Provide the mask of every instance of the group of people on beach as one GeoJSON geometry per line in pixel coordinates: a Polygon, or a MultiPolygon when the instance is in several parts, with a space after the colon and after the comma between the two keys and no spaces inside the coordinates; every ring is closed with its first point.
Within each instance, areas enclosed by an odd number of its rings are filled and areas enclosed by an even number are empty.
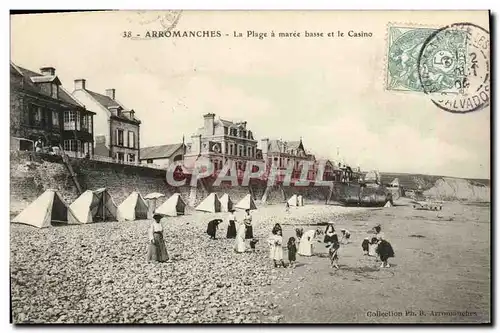
{"type": "MultiPolygon", "coordinates": [[[[339,268],[339,251],[341,245],[350,243],[351,233],[346,229],[340,229],[340,234],[337,234],[334,222],[329,222],[324,232],[319,228],[304,232],[302,228],[295,228],[295,237],[289,237],[286,246],[288,254],[288,264],[284,262],[283,239],[283,229],[279,223],[275,224],[267,241],[269,248],[269,257],[273,262],[275,267],[295,267],[297,255],[308,257],[313,255],[313,245],[317,243],[324,243],[327,248],[332,267],[339,268]],[[319,237],[324,234],[324,239],[319,237]]],[[[226,238],[234,240],[234,251],[238,253],[246,252],[246,241],[249,240],[250,249],[254,251],[258,240],[254,238],[252,220],[252,216],[247,208],[241,224],[237,221],[234,210],[229,212],[226,238]]],[[[373,236],[364,239],[361,245],[364,255],[379,257],[382,263],[380,268],[389,268],[388,258],[394,257],[394,251],[391,245],[384,237],[379,224],[373,228],[373,236]]],[[[154,214],[154,221],[148,229],[149,242],[148,255],[148,261],[166,262],[169,258],[163,237],[163,228],[160,222],[163,215],[154,214]]],[[[223,221],[222,219],[213,219],[208,224],[206,233],[215,240],[218,227],[223,221]]]]}

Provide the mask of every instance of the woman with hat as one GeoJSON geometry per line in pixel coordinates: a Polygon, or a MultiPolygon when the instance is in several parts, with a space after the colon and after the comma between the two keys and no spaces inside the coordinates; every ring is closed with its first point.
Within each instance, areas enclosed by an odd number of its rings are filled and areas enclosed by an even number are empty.
{"type": "Polygon", "coordinates": [[[149,243],[148,248],[147,260],[154,262],[166,262],[169,258],[167,250],[165,244],[163,233],[163,228],[161,222],[163,215],[155,213],[153,216],[154,221],[151,224],[148,230],[149,243]]]}
{"type": "Polygon", "coordinates": [[[234,249],[237,253],[244,253],[246,250],[245,237],[245,233],[246,227],[244,223],[240,223],[237,228],[237,233],[235,238],[235,242],[234,249]]]}

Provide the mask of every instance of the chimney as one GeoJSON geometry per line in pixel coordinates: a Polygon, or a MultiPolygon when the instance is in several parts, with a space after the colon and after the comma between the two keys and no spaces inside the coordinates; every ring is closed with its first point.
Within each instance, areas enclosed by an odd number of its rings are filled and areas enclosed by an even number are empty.
{"type": "Polygon", "coordinates": [[[74,80],[74,89],[77,90],[85,90],[86,88],[86,80],[84,79],[78,79],[74,80]]]}
{"type": "Polygon", "coordinates": [[[40,71],[43,76],[54,76],[55,74],[55,68],[51,67],[44,67],[40,68],[40,71]]]}
{"type": "Polygon", "coordinates": [[[192,142],[191,151],[192,154],[199,154],[201,151],[201,135],[194,135],[190,138],[192,138],[192,142]]]}
{"type": "Polygon", "coordinates": [[[204,115],[204,126],[205,132],[207,136],[213,136],[214,134],[214,122],[215,114],[211,113],[208,113],[204,115]]]}
{"type": "Polygon", "coordinates": [[[112,99],[115,100],[115,89],[106,89],[106,96],[107,96],[112,99]]]}
{"type": "Polygon", "coordinates": [[[268,153],[269,139],[267,138],[263,138],[265,139],[261,139],[261,149],[263,156],[267,155],[268,153]]]}

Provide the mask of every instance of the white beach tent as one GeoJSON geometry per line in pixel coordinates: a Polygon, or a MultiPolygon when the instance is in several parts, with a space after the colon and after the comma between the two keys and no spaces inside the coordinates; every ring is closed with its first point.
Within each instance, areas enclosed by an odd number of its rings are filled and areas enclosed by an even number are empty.
{"type": "Polygon", "coordinates": [[[227,193],[225,193],[220,199],[221,207],[221,211],[224,212],[228,212],[232,210],[233,208],[233,203],[231,199],[227,193]]]}
{"type": "Polygon", "coordinates": [[[385,205],[384,204],[384,208],[386,208],[393,207],[393,206],[390,201],[387,201],[385,205]]]}
{"type": "Polygon", "coordinates": [[[221,205],[220,201],[217,196],[216,193],[210,193],[195,209],[200,211],[213,212],[220,212],[221,210],[221,205]]]}
{"type": "Polygon", "coordinates": [[[14,223],[20,223],[34,226],[40,228],[48,227],[54,222],[68,222],[68,216],[72,216],[74,218],[73,213],[64,200],[56,190],[48,189],[30,204],[18,215],[11,221],[14,223]]]}
{"type": "Polygon", "coordinates": [[[157,213],[168,216],[174,216],[183,215],[185,214],[185,210],[186,204],[182,198],[179,193],[174,193],[174,194],[155,210],[154,213],[157,213]]]}
{"type": "Polygon", "coordinates": [[[237,203],[235,207],[239,209],[243,209],[256,210],[257,208],[255,203],[253,199],[250,194],[247,194],[246,196],[237,203]]]}
{"type": "Polygon", "coordinates": [[[89,223],[100,221],[112,221],[116,220],[117,207],[108,191],[104,188],[102,188],[94,191],[88,190],[83,193],[70,205],[70,209],[73,211],[74,219],[68,214],[68,222],[89,223]]]}
{"type": "Polygon", "coordinates": [[[297,201],[298,205],[297,203],[298,206],[302,206],[304,205],[303,201],[303,197],[304,196],[300,195],[297,197],[297,201]]]}
{"type": "Polygon", "coordinates": [[[117,221],[131,221],[143,219],[148,219],[148,206],[143,198],[139,192],[134,191],[118,206],[117,211],[117,221]]]}
{"type": "Polygon", "coordinates": [[[298,198],[296,194],[294,194],[288,201],[289,206],[298,206],[298,198]]]}
{"type": "Polygon", "coordinates": [[[144,198],[148,205],[148,218],[152,218],[153,216],[153,214],[157,207],[158,199],[164,197],[165,197],[165,195],[161,193],[155,192],[154,192],[147,194],[144,198]]]}

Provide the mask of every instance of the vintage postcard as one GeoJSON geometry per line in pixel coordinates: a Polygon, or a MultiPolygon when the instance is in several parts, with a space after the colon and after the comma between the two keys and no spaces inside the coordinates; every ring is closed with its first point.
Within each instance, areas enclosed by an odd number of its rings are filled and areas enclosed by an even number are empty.
{"type": "Polygon", "coordinates": [[[490,12],[484,11],[164,11],[109,11],[24,14],[11,13],[10,107],[10,263],[11,321],[15,324],[86,323],[161,324],[284,323],[342,324],[346,323],[491,324],[491,285],[490,80],[490,12]]]}

